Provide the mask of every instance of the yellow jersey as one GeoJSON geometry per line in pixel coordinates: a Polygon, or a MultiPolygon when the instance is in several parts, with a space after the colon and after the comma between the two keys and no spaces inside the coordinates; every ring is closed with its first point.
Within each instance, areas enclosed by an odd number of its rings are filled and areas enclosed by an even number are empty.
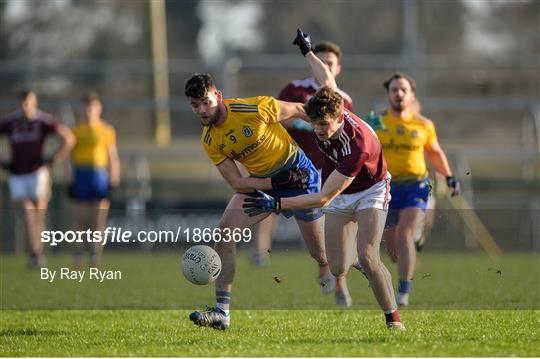
{"type": "Polygon", "coordinates": [[[259,177],[269,176],[284,166],[294,157],[298,150],[297,146],[284,128],[278,121],[280,109],[278,100],[272,97],[264,96],[245,98],[227,99],[223,101],[227,111],[227,118],[220,126],[212,125],[203,128],[201,138],[205,151],[216,166],[228,158],[239,161],[251,175],[259,177]]]}
{"type": "Polygon", "coordinates": [[[116,135],[113,127],[102,120],[96,123],[80,122],[72,129],[76,139],[76,144],[72,152],[73,165],[78,166],[88,166],[96,168],[107,168],[109,161],[109,155],[108,151],[110,146],[116,144],[116,135]]]}
{"type": "Polygon", "coordinates": [[[388,170],[391,173],[393,182],[403,182],[420,180],[427,177],[428,173],[424,156],[424,149],[430,147],[437,139],[434,125],[431,120],[417,114],[412,114],[406,118],[397,118],[390,110],[383,112],[381,118],[384,129],[375,131],[382,145],[384,158],[386,159],[388,170]]]}

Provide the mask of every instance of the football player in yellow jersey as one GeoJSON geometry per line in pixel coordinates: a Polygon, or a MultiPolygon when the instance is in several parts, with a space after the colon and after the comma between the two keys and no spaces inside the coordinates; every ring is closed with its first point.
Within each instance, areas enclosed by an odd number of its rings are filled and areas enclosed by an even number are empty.
{"type": "MultiPolygon", "coordinates": [[[[288,197],[317,192],[319,188],[319,174],[309,159],[295,143],[279,122],[295,118],[307,118],[302,103],[292,103],[279,101],[272,97],[265,96],[236,99],[223,99],[210,74],[195,74],[185,83],[185,94],[193,111],[203,126],[201,139],[204,148],[222,176],[236,192],[226,208],[219,225],[222,230],[251,227],[270,215],[266,213],[251,217],[243,212],[242,205],[247,195],[257,189],[278,197],[288,197]],[[250,177],[243,177],[234,160],[241,163],[250,173],[250,177]]],[[[235,269],[235,242],[216,241],[215,247],[221,258],[222,270],[216,281],[216,307],[206,311],[194,311],[189,317],[195,324],[223,330],[229,328],[230,318],[229,313],[231,292],[235,269]]],[[[329,270],[325,251],[322,221],[322,211],[318,209],[281,211],[286,217],[294,216],[311,255],[318,263],[324,275],[320,278],[323,289],[330,292],[336,282],[329,270]]]]}
{"type": "Polygon", "coordinates": [[[437,171],[446,177],[448,186],[452,191],[452,195],[458,195],[460,191],[459,183],[453,175],[444,152],[438,142],[434,125],[432,121],[420,115],[416,109],[416,86],[413,79],[403,73],[394,73],[383,85],[386,90],[389,107],[382,115],[382,127],[376,131],[383,148],[383,153],[388,165],[388,169],[392,175],[390,208],[384,240],[391,255],[397,257],[398,276],[399,280],[398,286],[397,301],[399,305],[405,306],[409,304],[409,294],[416,264],[415,238],[423,226],[430,190],[425,155],[437,171]]]}
{"type": "MultiPolygon", "coordinates": [[[[105,229],[110,204],[109,199],[109,191],[111,187],[116,187],[120,180],[120,165],[116,143],[116,136],[114,128],[102,119],[102,104],[97,94],[89,93],[83,99],[85,117],[72,129],[76,139],[76,144],[72,152],[73,178],[70,188],[70,196],[74,201],[77,214],[78,227],[83,230],[101,231],[105,229]]],[[[90,267],[99,267],[103,248],[102,243],[92,243],[90,262],[90,267]]],[[[74,257],[74,265],[77,269],[82,267],[83,243],[76,243],[74,257]]]]}

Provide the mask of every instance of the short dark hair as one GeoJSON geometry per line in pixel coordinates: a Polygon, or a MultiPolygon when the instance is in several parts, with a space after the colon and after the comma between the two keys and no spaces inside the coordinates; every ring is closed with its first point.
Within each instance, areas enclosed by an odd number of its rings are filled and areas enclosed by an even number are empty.
{"type": "Polygon", "coordinates": [[[340,61],[342,54],[340,47],[336,44],[332,42],[326,40],[321,42],[314,47],[313,52],[316,54],[320,52],[330,52],[335,54],[340,61]]]}
{"type": "Polygon", "coordinates": [[[344,105],[342,96],[337,92],[327,86],[326,86],[319,89],[309,100],[304,106],[304,109],[309,118],[312,122],[321,120],[328,116],[335,118],[343,112],[344,105]]]}
{"type": "Polygon", "coordinates": [[[388,92],[391,83],[393,80],[400,79],[404,79],[408,81],[410,85],[413,92],[416,92],[416,83],[413,78],[404,73],[400,72],[395,72],[389,79],[383,82],[383,86],[388,92]]]}
{"type": "Polygon", "coordinates": [[[89,105],[93,102],[96,101],[101,102],[101,100],[99,96],[96,92],[92,91],[88,91],[82,98],[82,102],[86,105],[88,106],[89,105]]]}
{"type": "Polygon", "coordinates": [[[19,97],[21,101],[25,101],[31,93],[37,96],[36,92],[33,89],[27,88],[22,90],[19,93],[19,97]]]}
{"type": "Polygon", "coordinates": [[[207,73],[194,73],[190,78],[186,80],[185,85],[185,96],[188,97],[199,99],[205,96],[207,92],[216,88],[214,81],[211,75],[207,73]]]}

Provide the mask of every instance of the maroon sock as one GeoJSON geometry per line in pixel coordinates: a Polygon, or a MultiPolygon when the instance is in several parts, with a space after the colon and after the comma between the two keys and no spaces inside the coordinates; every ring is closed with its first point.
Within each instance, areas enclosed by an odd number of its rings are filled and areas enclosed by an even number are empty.
{"type": "Polygon", "coordinates": [[[399,314],[397,309],[389,313],[385,313],[386,323],[393,322],[401,322],[399,314]]]}

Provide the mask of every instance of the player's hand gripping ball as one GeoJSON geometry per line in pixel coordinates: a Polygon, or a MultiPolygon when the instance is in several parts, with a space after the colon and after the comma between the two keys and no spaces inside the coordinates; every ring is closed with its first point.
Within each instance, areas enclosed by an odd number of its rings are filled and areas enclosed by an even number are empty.
{"type": "Polygon", "coordinates": [[[187,250],[181,260],[181,266],[183,274],[190,282],[199,285],[205,285],[211,283],[219,276],[222,267],[221,260],[217,252],[209,246],[201,245],[196,245],[187,250]]]}

